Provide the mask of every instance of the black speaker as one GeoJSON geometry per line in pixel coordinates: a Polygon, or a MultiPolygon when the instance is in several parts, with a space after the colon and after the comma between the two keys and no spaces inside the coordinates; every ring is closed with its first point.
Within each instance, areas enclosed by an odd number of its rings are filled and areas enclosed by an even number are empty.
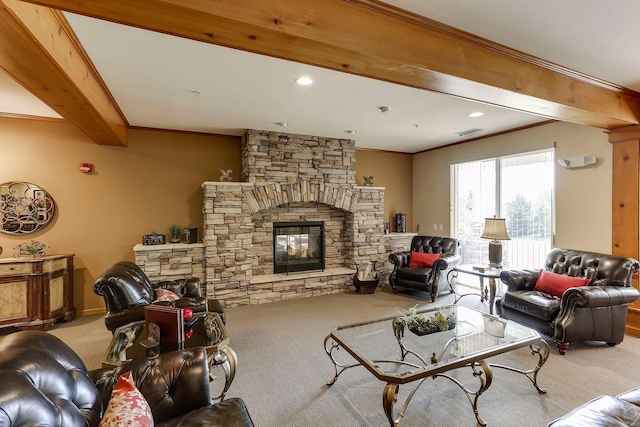
{"type": "Polygon", "coordinates": [[[196,227],[186,227],[188,228],[184,228],[183,232],[184,236],[184,242],[190,244],[197,243],[198,239],[198,228],[196,227]]]}

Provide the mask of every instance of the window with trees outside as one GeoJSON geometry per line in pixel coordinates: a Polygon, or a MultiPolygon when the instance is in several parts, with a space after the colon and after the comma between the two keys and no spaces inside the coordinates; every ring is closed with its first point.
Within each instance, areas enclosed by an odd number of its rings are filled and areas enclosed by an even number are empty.
{"type": "MultiPolygon", "coordinates": [[[[480,238],[484,228],[485,218],[494,216],[505,219],[506,228],[511,240],[503,241],[503,268],[514,269],[533,269],[540,268],[553,244],[554,216],[554,153],[552,149],[521,154],[480,160],[452,165],[453,179],[452,192],[453,216],[452,221],[454,234],[461,242],[460,252],[464,264],[488,265],[488,252],[489,240],[480,238]]],[[[468,283],[469,278],[459,277],[460,282],[468,283]]]]}

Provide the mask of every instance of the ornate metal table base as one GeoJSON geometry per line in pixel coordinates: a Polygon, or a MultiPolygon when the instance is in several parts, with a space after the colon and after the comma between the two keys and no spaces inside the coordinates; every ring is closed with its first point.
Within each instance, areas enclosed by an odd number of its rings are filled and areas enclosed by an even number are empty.
{"type": "Polygon", "coordinates": [[[208,352],[208,360],[210,367],[210,374],[211,380],[215,379],[212,375],[213,368],[216,366],[221,366],[225,374],[225,383],[223,389],[219,395],[213,398],[215,400],[223,400],[234,379],[237,365],[237,356],[234,350],[227,346],[216,352],[208,352]]]}
{"type": "MultiPolygon", "coordinates": [[[[478,424],[485,426],[486,422],[480,417],[478,409],[478,399],[491,385],[493,377],[492,368],[500,368],[523,374],[530,380],[539,393],[546,393],[546,390],[540,387],[537,382],[537,375],[549,356],[549,345],[541,338],[541,345],[530,345],[532,355],[538,355],[538,361],[535,367],[529,370],[522,370],[508,366],[496,364],[488,364],[484,359],[465,365],[471,367],[474,377],[478,378],[480,385],[476,391],[472,391],[456,379],[444,373],[435,374],[430,378],[444,377],[454,382],[465,392],[470,403],[478,424]]],[[[394,406],[397,401],[399,390],[399,384],[388,382],[383,391],[383,409],[391,427],[398,427],[414,394],[428,377],[420,379],[414,389],[410,392],[397,415],[394,417],[394,406]]],[[[335,358],[333,352],[340,348],[339,344],[334,341],[330,342],[332,336],[328,335],[324,342],[326,352],[334,365],[335,371],[334,377],[326,383],[330,386],[333,385],[342,372],[350,368],[363,365],[361,362],[348,365],[339,363],[335,358]]],[[[401,360],[391,360],[389,361],[372,361],[376,363],[393,363],[411,366],[423,370],[424,366],[417,365],[401,360]]],[[[409,353],[417,355],[411,351],[407,351],[399,340],[403,359],[409,353]]],[[[420,360],[425,361],[418,356],[420,360]]]]}
{"type": "Polygon", "coordinates": [[[460,299],[467,296],[479,296],[481,302],[489,301],[489,310],[490,314],[493,314],[493,308],[497,291],[497,286],[496,277],[489,276],[482,273],[472,271],[458,270],[454,268],[447,273],[447,283],[454,296],[454,304],[457,304],[460,299]],[[480,293],[475,293],[473,292],[465,294],[458,294],[452,283],[453,278],[457,280],[457,277],[460,272],[478,276],[480,281],[480,293]],[[489,279],[489,285],[485,287],[484,278],[489,279]]]}

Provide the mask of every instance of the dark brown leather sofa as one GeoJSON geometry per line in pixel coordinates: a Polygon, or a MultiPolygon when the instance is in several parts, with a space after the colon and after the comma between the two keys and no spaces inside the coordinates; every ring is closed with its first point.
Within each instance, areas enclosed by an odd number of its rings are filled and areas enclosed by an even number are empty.
{"type": "Polygon", "coordinates": [[[640,426],[640,387],[639,387],[620,394],[616,397],[604,395],[592,400],[584,404],[565,415],[548,424],[548,427],[578,427],[576,426],[601,427],[640,426]]]}
{"type": "Polygon", "coordinates": [[[393,265],[393,270],[388,279],[394,293],[400,288],[409,288],[429,293],[433,302],[442,292],[450,292],[451,288],[447,282],[447,275],[453,267],[461,263],[462,257],[457,253],[460,243],[457,239],[450,237],[422,236],[414,236],[407,251],[392,253],[388,258],[393,265]],[[412,252],[417,252],[433,254],[442,253],[442,257],[434,262],[432,267],[410,266],[412,252]]]}
{"type": "Polygon", "coordinates": [[[151,283],[140,267],[131,261],[121,261],[116,263],[100,275],[94,283],[94,292],[104,298],[107,312],[105,318],[105,325],[112,333],[119,327],[134,321],[145,320],[144,307],[152,303],[155,299],[155,288],[168,289],[181,298],[172,302],[162,302],[180,308],[190,308],[195,312],[211,311],[219,313],[223,321],[226,322],[225,311],[221,304],[216,300],[203,297],[200,280],[196,278],[184,279],[151,283]]]}
{"type": "Polygon", "coordinates": [[[116,368],[105,368],[89,372],[78,356],[63,342],[51,334],[40,331],[20,331],[0,338],[0,426],[18,426],[65,427],[78,426],[97,427],[105,411],[112,390],[121,374],[131,371],[137,387],[149,403],[156,426],[207,426],[230,427],[254,426],[243,400],[233,397],[215,404],[211,401],[209,377],[206,349],[200,347],[163,354],[154,359],[145,359],[128,362],[116,368]]]}
{"type": "Polygon", "coordinates": [[[559,248],[550,251],[542,268],[546,271],[564,275],[588,279],[588,286],[570,287],[560,297],[535,289],[540,270],[503,270],[499,279],[508,286],[504,297],[496,302],[496,312],[500,316],[530,327],[554,339],[560,354],[564,354],[570,342],[593,341],[603,341],[610,345],[615,345],[623,341],[628,304],[638,299],[640,293],[630,285],[632,276],[640,267],[638,261],[631,258],[599,253],[559,248]]]}

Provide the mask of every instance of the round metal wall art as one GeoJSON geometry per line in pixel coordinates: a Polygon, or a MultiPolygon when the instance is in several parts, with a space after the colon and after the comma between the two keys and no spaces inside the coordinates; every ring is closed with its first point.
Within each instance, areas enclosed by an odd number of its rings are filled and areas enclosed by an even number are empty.
{"type": "Polygon", "coordinates": [[[52,197],[45,190],[38,186],[27,182],[7,182],[0,185],[0,213],[1,219],[0,232],[14,235],[31,233],[39,230],[43,228],[53,219],[55,212],[55,203],[52,197]]]}

